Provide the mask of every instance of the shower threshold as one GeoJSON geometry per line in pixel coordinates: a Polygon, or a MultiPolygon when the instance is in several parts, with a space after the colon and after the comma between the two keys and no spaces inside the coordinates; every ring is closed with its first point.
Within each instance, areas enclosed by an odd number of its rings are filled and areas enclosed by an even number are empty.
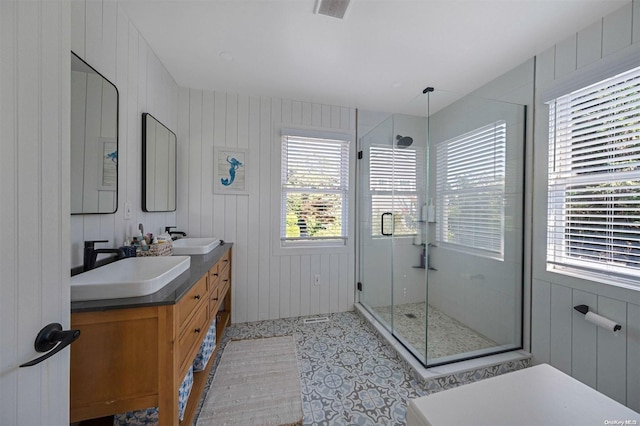
{"type": "Polygon", "coordinates": [[[427,388],[434,391],[476,381],[488,377],[528,367],[531,361],[531,354],[523,350],[511,350],[507,349],[503,352],[435,366],[426,367],[398,340],[367,311],[360,303],[355,303],[355,309],[396,352],[413,373],[415,378],[421,380],[427,388]]]}

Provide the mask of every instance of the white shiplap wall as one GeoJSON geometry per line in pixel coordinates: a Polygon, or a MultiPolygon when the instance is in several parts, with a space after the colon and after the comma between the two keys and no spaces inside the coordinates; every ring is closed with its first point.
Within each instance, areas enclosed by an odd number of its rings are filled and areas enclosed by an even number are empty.
{"type": "Polygon", "coordinates": [[[51,322],[61,323],[66,330],[69,326],[69,167],[69,94],[70,90],[69,33],[69,3],[62,1],[19,1],[1,0],[0,5],[0,221],[4,229],[0,241],[0,400],[0,425],[66,424],[69,420],[69,349],[64,350],[41,364],[27,368],[17,368],[21,364],[40,355],[32,347],[39,329],[51,322]]]}
{"type": "Polygon", "coordinates": [[[175,133],[177,128],[177,112],[178,86],[116,1],[72,0],[71,5],[71,50],[118,87],[119,96],[119,109],[118,208],[116,214],[84,215],[71,216],[71,267],[82,265],[82,249],[84,240],[106,239],[110,242],[99,247],[114,247],[122,244],[127,235],[135,235],[139,223],[143,223],[146,232],[159,233],[166,225],[176,225],[176,213],[144,213],[141,208],[141,153],[142,149],[141,132],[141,114],[148,111],[175,133]],[[124,220],[125,203],[129,203],[132,210],[132,219],[124,220]]]}
{"type": "Polygon", "coordinates": [[[143,223],[146,230],[156,233],[168,225],[176,225],[191,236],[216,236],[235,243],[234,292],[234,321],[238,322],[349,310],[353,304],[353,253],[339,254],[328,251],[311,255],[271,255],[272,213],[269,208],[272,196],[272,140],[276,127],[283,123],[355,133],[355,109],[270,98],[252,97],[179,88],[122,9],[115,2],[74,0],[71,4],[71,49],[115,84],[119,92],[119,185],[118,210],[115,214],[71,216],[72,266],[81,266],[83,240],[109,239],[109,246],[119,245],[143,223]],[[176,213],[145,213],[141,211],[141,112],[149,112],[178,134],[178,207],[176,213]],[[212,191],[212,163],[213,145],[249,148],[252,170],[249,196],[214,195],[212,191]],[[131,220],[124,220],[124,202],[131,204],[134,213],[131,220]],[[321,286],[313,286],[310,279],[316,274],[321,274],[321,286]]]}
{"type": "MultiPolygon", "coordinates": [[[[177,226],[192,236],[215,236],[234,243],[233,298],[232,322],[242,322],[344,311],[351,309],[354,301],[354,277],[353,226],[351,226],[350,250],[340,254],[329,249],[315,254],[278,255],[272,252],[274,218],[273,197],[279,197],[279,188],[273,184],[278,168],[274,167],[273,160],[277,154],[274,147],[281,124],[295,125],[355,134],[355,109],[272,98],[258,97],[180,88],[178,105],[178,211],[177,226]],[[222,195],[213,193],[213,146],[249,148],[248,175],[249,195],[222,195]],[[314,274],[320,274],[320,286],[312,285],[314,274]]],[[[356,183],[351,179],[353,189],[356,183]]]]}
{"type": "Polygon", "coordinates": [[[636,48],[640,39],[640,3],[634,1],[542,53],[536,58],[536,104],[534,152],[533,234],[532,330],[531,347],[535,363],[549,363],[576,378],[635,410],[640,412],[640,291],[616,287],[546,271],[546,235],[548,128],[548,107],[542,102],[541,95],[559,81],[566,81],[582,68],[606,60],[611,54],[624,55],[624,49],[636,48]],[[573,305],[586,304],[600,314],[616,321],[622,325],[622,332],[618,336],[586,322],[582,315],[573,310],[573,305]]]}

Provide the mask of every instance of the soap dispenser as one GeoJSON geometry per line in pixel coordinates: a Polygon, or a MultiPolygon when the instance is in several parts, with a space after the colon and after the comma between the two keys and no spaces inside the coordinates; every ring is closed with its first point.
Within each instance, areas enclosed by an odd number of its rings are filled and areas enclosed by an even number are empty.
{"type": "Polygon", "coordinates": [[[429,204],[427,208],[427,222],[432,223],[436,222],[436,212],[434,204],[433,206],[433,201],[430,197],[429,202],[429,204]]]}

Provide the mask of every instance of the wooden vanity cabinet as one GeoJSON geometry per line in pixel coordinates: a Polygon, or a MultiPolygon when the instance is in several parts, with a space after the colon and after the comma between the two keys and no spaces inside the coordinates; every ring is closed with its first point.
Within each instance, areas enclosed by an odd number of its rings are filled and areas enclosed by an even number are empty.
{"type": "Polygon", "coordinates": [[[217,344],[230,320],[231,308],[231,248],[174,304],[89,312],[71,313],[71,328],[81,329],[81,337],[71,347],[70,421],[73,422],[158,406],[160,425],[191,425],[215,357],[215,350],[204,371],[194,373],[194,382],[182,423],[178,419],[178,390],[201,345],[213,319],[216,318],[216,338],[217,344]]]}

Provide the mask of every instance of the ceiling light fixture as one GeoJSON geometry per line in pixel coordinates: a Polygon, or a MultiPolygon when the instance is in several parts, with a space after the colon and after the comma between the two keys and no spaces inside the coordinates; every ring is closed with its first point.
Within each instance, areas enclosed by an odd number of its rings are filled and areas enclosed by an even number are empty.
{"type": "Polygon", "coordinates": [[[315,6],[314,13],[328,16],[340,19],[343,19],[345,15],[350,4],[350,0],[316,0],[316,4],[315,6]]]}

